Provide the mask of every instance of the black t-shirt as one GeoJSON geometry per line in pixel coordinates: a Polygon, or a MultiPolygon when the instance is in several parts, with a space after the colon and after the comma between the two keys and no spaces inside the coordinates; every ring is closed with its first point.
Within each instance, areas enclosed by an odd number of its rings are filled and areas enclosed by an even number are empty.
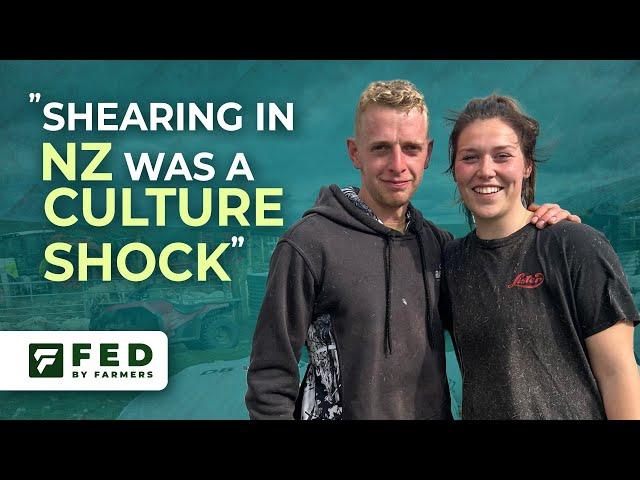
{"type": "Polygon", "coordinates": [[[529,224],[506,238],[482,241],[473,232],[463,238],[449,242],[445,248],[443,267],[445,278],[441,308],[445,325],[451,331],[463,377],[463,398],[462,417],[468,419],[605,419],[604,405],[591,369],[584,340],[624,319],[639,323],[638,313],[618,258],[604,235],[588,226],[564,221],[540,230],[529,224]]]}

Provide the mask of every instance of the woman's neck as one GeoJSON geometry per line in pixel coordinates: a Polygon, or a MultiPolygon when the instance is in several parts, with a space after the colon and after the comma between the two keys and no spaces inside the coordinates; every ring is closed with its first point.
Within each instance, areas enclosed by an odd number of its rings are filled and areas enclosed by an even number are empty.
{"type": "Polygon", "coordinates": [[[485,240],[497,239],[506,237],[514,233],[529,223],[533,213],[520,206],[513,211],[499,217],[485,219],[481,218],[476,218],[476,233],[479,238],[485,240]]]}

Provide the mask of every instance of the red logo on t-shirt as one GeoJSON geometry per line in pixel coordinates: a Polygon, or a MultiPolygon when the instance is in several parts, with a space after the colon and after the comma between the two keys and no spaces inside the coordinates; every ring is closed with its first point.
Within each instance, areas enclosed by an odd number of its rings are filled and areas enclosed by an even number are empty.
{"type": "Polygon", "coordinates": [[[526,288],[537,288],[543,283],[544,279],[544,275],[541,273],[537,273],[529,275],[523,273],[519,273],[508,287],[509,288],[515,287],[526,288]]]}

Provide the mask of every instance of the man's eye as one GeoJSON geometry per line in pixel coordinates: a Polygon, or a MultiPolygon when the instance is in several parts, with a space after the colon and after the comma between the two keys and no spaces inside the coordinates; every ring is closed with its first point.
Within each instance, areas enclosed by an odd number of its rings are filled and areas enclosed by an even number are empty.
{"type": "Polygon", "coordinates": [[[387,149],[388,147],[385,145],[375,145],[372,147],[372,151],[382,151],[387,149]]]}

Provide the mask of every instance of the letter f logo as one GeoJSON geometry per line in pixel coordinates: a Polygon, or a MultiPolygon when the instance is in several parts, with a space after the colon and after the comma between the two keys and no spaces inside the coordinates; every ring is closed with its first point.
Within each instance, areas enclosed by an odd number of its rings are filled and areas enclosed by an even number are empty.
{"type": "Polygon", "coordinates": [[[29,344],[29,376],[33,378],[36,377],[63,377],[63,344],[29,344]]]}

